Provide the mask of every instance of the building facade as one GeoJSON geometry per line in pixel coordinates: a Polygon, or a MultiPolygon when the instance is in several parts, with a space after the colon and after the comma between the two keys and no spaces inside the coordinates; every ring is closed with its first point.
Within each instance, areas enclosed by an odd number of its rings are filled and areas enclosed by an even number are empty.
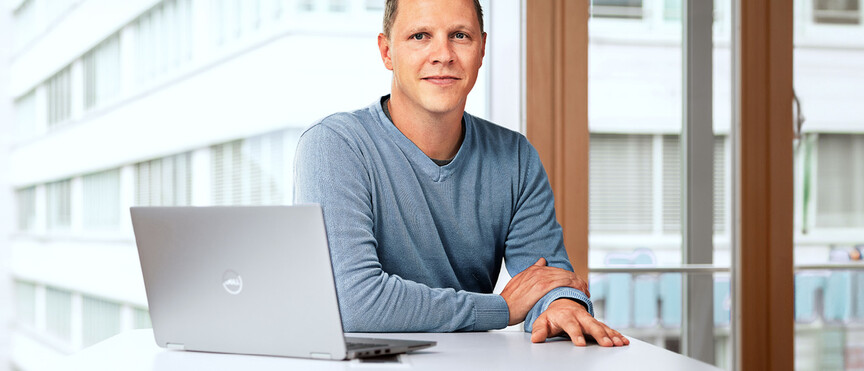
{"type": "MultiPolygon", "coordinates": [[[[10,276],[6,281],[12,300],[8,366],[19,370],[42,370],[65,355],[128,329],[149,327],[146,300],[127,208],[134,206],[291,204],[293,151],[302,129],[328,113],[362,108],[389,91],[390,74],[381,64],[374,40],[380,28],[384,0],[4,0],[0,7],[13,31],[8,59],[9,81],[0,95],[0,123],[0,168],[8,200],[0,213],[2,254],[9,257],[10,276]]],[[[672,265],[681,263],[680,141],[681,123],[681,0],[594,0],[589,28],[589,124],[591,133],[590,218],[590,267],[672,265]]],[[[854,260],[864,237],[864,104],[864,12],[859,1],[796,0],[795,85],[805,119],[796,157],[796,264],[854,260]]],[[[811,270],[796,275],[796,318],[799,322],[800,369],[842,368],[864,358],[864,337],[854,330],[864,318],[864,278],[858,272],[811,270]]],[[[625,332],[677,351],[681,330],[681,274],[592,274],[591,289],[603,319],[625,332]]],[[[522,129],[521,78],[520,1],[484,2],[490,39],[482,73],[469,99],[468,111],[516,130],[522,129]]],[[[731,237],[732,1],[715,0],[714,51],[714,169],[715,265],[729,266],[731,237]]],[[[714,296],[718,365],[729,366],[729,274],[716,274],[714,296]]]]}

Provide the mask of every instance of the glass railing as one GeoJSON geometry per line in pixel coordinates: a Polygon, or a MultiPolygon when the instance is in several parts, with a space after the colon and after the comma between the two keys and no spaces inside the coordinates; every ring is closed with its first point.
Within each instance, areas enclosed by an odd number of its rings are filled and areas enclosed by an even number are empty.
{"type": "MultiPolygon", "coordinates": [[[[713,278],[713,305],[715,366],[732,370],[731,316],[733,304],[730,268],[707,265],[688,265],[684,266],[628,266],[591,268],[590,289],[597,317],[612,327],[630,336],[676,352],[681,352],[682,327],[683,279],[688,274],[711,274],[713,278]]],[[[795,358],[796,370],[823,370],[864,369],[864,263],[858,264],[817,264],[799,265],[795,267],[795,358]]]]}
{"type": "Polygon", "coordinates": [[[709,265],[689,265],[685,266],[631,266],[591,268],[590,285],[591,298],[595,306],[595,316],[612,327],[627,335],[675,352],[682,352],[683,293],[682,287],[685,275],[711,275],[713,279],[713,308],[715,365],[731,370],[732,350],[730,325],[732,304],[731,285],[731,276],[729,268],[709,265]]]}
{"type": "Polygon", "coordinates": [[[847,263],[843,264],[812,264],[795,266],[795,370],[857,370],[864,369],[864,264],[847,263]]]}

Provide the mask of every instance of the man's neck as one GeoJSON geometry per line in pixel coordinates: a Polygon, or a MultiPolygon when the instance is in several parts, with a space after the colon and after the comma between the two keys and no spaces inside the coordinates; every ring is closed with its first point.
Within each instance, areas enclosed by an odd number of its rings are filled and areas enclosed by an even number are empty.
{"type": "Polygon", "coordinates": [[[445,160],[454,158],[460,147],[463,133],[462,126],[462,117],[465,110],[460,110],[439,114],[431,114],[421,109],[415,108],[408,101],[392,95],[387,103],[391,118],[395,126],[425,154],[432,159],[445,160]]]}

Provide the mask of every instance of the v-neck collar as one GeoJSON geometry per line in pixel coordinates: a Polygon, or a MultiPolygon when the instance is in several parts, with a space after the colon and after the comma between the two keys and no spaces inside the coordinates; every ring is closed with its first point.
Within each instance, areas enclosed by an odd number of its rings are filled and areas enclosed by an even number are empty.
{"type": "Polygon", "coordinates": [[[383,98],[375,102],[370,108],[377,116],[380,127],[388,134],[390,138],[400,149],[407,158],[434,182],[443,182],[448,178],[458,169],[461,158],[469,155],[470,149],[470,144],[473,140],[471,127],[472,123],[470,116],[464,113],[462,120],[464,133],[464,137],[456,155],[449,164],[442,166],[438,165],[430,158],[415,144],[403,134],[387,116],[382,109],[381,102],[383,98]]]}

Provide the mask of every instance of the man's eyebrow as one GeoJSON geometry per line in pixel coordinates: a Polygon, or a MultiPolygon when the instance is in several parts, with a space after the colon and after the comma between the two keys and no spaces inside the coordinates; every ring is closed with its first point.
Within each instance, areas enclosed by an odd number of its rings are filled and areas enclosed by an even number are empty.
{"type": "MultiPolygon", "coordinates": [[[[456,24],[447,27],[447,34],[459,31],[467,32],[472,33],[480,33],[480,32],[465,24],[456,24]]],[[[434,29],[434,27],[426,26],[416,26],[406,31],[406,35],[414,35],[420,33],[431,33],[430,29],[434,29]]]]}
{"type": "Polygon", "coordinates": [[[419,26],[410,29],[405,33],[408,35],[414,35],[420,33],[425,33],[429,32],[430,27],[424,26],[419,26]]]}
{"type": "Polygon", "coordinates": [[[476,28],[466,24],[457,24],[450,27],[448,33],[459,31],[471,33],[480,33],[479,29],[476,29],[476,28]]]}

